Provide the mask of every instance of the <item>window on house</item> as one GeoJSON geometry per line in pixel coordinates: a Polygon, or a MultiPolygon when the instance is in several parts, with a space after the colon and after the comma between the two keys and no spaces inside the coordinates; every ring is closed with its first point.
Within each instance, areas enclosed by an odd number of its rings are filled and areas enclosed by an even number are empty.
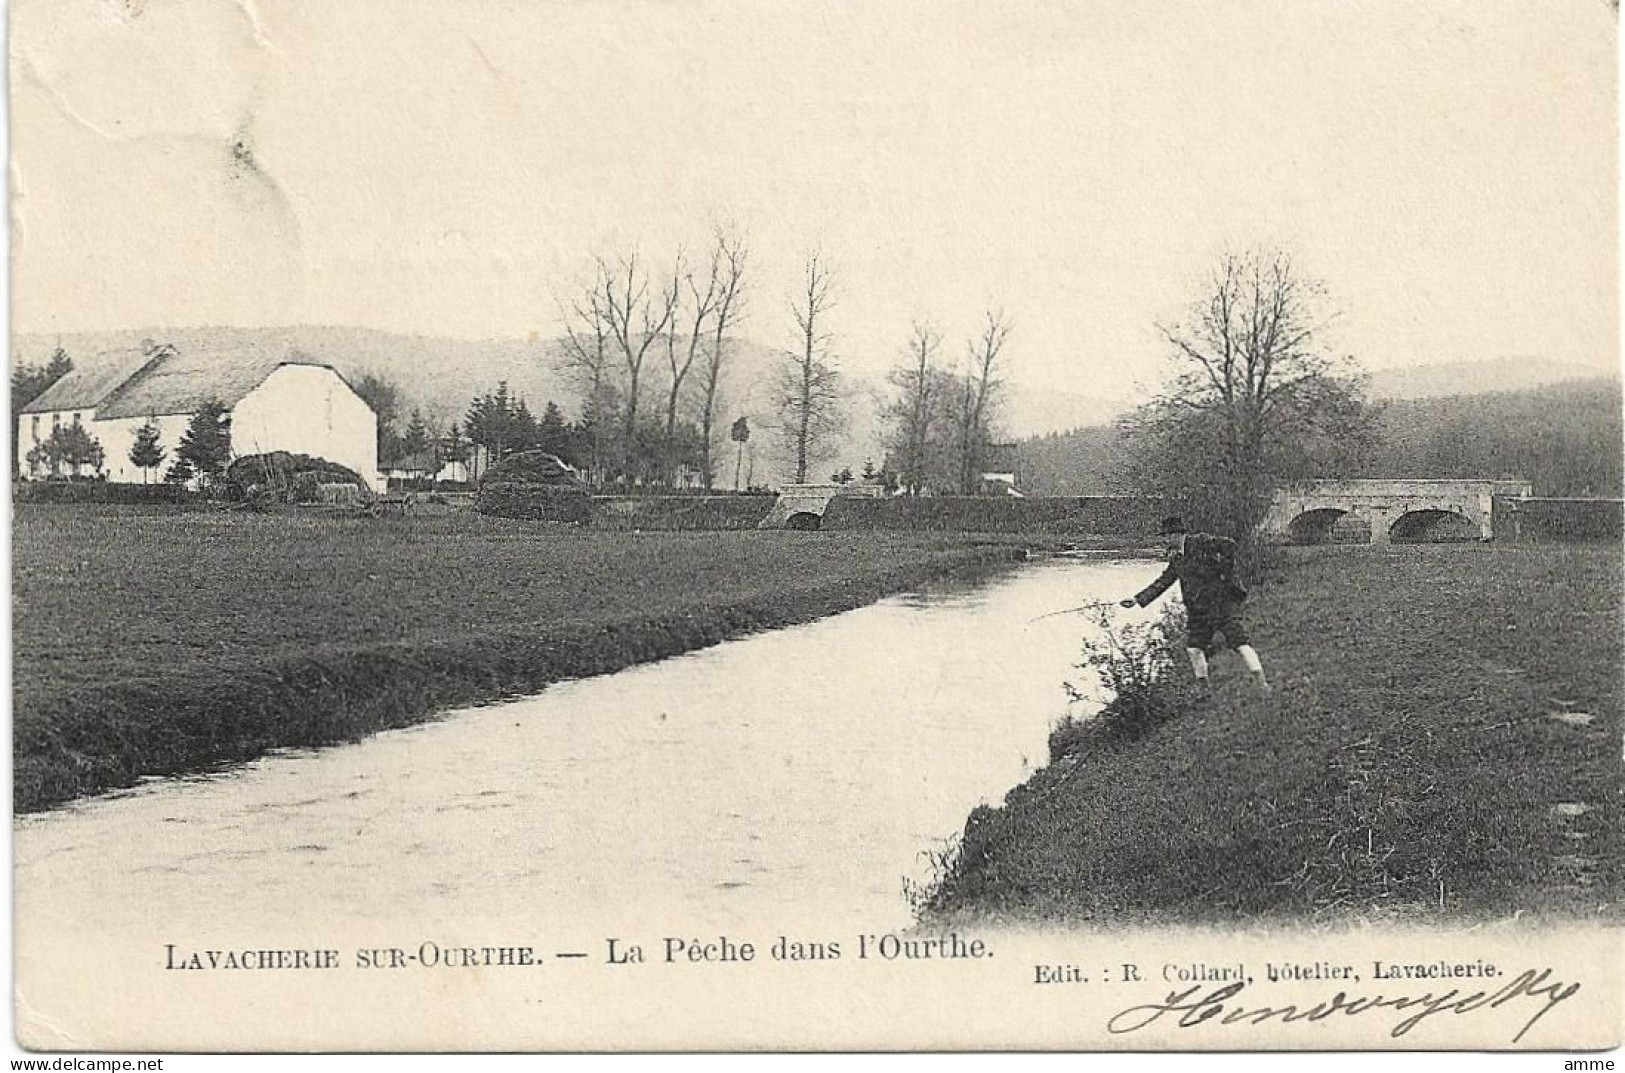
{"type": "Polygon", "coordinates": [[[81,423],[81,413],[75,411],[72,416],[72,422],[75,427],[79,426],[81,423]]]}
{"type": "Polygon", "coordinates": [[[38,442],[40,438],[40,417],[34,414],[31,419],[31,433],[33,441],[38,442]]]}
{"type": "Polygon", "coordinates": [[[54,413],[52,416],[52,426],[54,430],[61,425],[61,413],[54,413]]]}

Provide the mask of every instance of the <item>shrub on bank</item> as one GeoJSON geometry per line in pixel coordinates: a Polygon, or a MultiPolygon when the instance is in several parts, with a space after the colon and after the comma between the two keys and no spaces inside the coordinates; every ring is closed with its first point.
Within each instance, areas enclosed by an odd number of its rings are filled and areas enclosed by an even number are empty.
{"type": "MultiPolygon", "coordinates": [[[[1083,638],[1081,662],[1075,668],[1089,672],[1108,698],[1095,714],[1064,719],[1051,733],[1049,743],[1051,762],[1073,753],[1102,738],[1138,737],[1176,715],[1187,700],[1188,690],[1180,673],[1186,613],[1176,604],[1169,603],[1155,622],[1122,623],[1107,609],[1097,609],[1092,617],[1098,633],[1083,638]]],[[[1099,700],[1089,687],[1066,682],[1064,686],[1073,702],[1099,700]]]]}

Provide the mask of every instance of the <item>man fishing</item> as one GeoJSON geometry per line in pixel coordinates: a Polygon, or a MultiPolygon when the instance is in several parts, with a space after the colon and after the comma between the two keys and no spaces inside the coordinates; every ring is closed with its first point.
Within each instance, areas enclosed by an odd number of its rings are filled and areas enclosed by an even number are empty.
{"type": "Polygon", "coordinates": [[[1186,608],[1188,624],[1187,652],[1194,675],[1203,691],[1209,690],[1208,655],[1215,650],[1215,635],[1222,635],[1226,644],[1235,649],[1251,674],[1261,695],[1272,693],[1257,653],[1250,645],[1241,618],[1241,606],[1248,593],[1234,578],[1236,543],[1229,538],[1203,533],[1189,533],[1181,517],[1170,517],[1163,519],[1158,531],[1170,558],[1167,567],[1151,584],[1131,598],[1121,600],[1121,607],[1148,606],[1178,581],[1186,608]]]}

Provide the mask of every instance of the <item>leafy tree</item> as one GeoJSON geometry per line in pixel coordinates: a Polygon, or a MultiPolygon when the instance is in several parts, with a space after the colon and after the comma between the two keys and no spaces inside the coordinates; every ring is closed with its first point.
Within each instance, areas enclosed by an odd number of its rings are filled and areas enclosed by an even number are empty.
{"type": "Polygon", "coordinates": [[[50,470],[53,476],[59,475],[59,465],[53,465],[51,452],[48,448],[49,439],[34,444],[27,454],[26,459],[31,474],[36,475],[43,470],[50,470]]]}
{"type": "Polygon", "coordinates": [[[415,458],[426,453],[430,445],[430,436],[426,421],[420,410],[414,408],[400,440],[402,458],[415,458]]]}
{"type": "Polygon", "coordinates": [[[160,431],[155,422],[150,420],[137,431],[134,443],[129,453],[130,461],[143,471],[143,484],[149,483],[150,471],[161,465],[168,453],[160,444],[160,431]]]}
{"type": "Polygon", "coordinates": [[[176,451],[177,461],[184,460],[195,475],[201,477],[207,483],[224,472],[231,460],[231,415],[226,406],[216,399],[204,403],[192,417],[176,451]]]}
{"type": "MultiPolygon", "coordinates": [[[[511,451],[531,449],[539,445],[542,434],[538,423],[525,400],[516,400],[510,395],[507,381],[502,381],[495,392],[473,400],[464,420],[464,428],[469,441],[485,450],[488,464],[493,465],[511,451]]],[[[561,414],[558,421],[562,429],[561,414]]]]}
{"type": "Polygon", "coordinates": [[[437,478],[445,462],[445,457],[442,451],[444,436],[439,421],[432,417],[424,418],[425,453],[429,467],[428,477],[437,478]]]}
{"type": "Polygon", "coordinates": [[[603,484],[608,475],[607,456],[602,448],[607,436],[612,433],[616,420],[613,411],[608,411],[602,419],[589,410],[580,420],[569,427],[569,441],[572,453],[570,457],[585,464],[584,475],[594,486],[603,484]]]}
{"type": "Polygon", "coordinates": [[[471,443],[484,450],[489,464],[498,463],[511,445],[511,402],[506,381],[500,381],[496,392],[473,400],[463,422],[466,433],[471,443]]]}
{"type": "Polygon", "coordinates": [[[102,472],[105,462],[104,448],[82,424],[75,423],[63,426],[53,432],[52,441],[60,440],[60,452],[63,462],[69,466],[70,472],[77,476],[82,467],[87,467],[94,473],[102,472]]]}
{"type": "Polygon", "coordinates": [[[1147,489],[1186,504],[1195,521],[1249,544],[1278,483],[1353,471],[1373,440],[1374,423],[1355,364],[1331,355],[1319,339],[1329,319],[1323,286],[1299,274],[1285,254],[1269,250],[1225,255],[1181,322],[1160,327],[1172,353],[1173,372],[1161,393],[1123,423],[1147,489]]]}
{"type": "Polygon", "coordinates": [[[553,454],[574,466],[581,464],[571,430],[566,423],[562,412],[556,403],[550,401],[545,404],[543,415],[538,424],[536,435],[536,447],[553,454]]]}
{"type": "Polygon", "coordinates": [[[13,369],[11,379],[12,402],[15,413],[41,395],[51,386],[73,369],[72,360],[64,349],[58,345],[48,361],[41,365],[20,364],[13,369]]]}
{"type": "Polygon", "coordinates": [[[189,461],[183,457],[177,457],[165,474],[164,481],[168,483],[184,485],[190,482],[195,475],[194,469],[189,461]]]}
{"type": "Polygon", "coordinates": [[[355,391],[375,413],[377,420],[377,455],[380,466],[387,467],[407,453],[403,448],[398,424],[402,402],[400,388],[396,383],[379,373],[368,372],[354,382],[355,391]]]}
{"type": "Polygon", "coordinates": [[[751,433],[748,418],[742,415],[733,422],[730,432],[730,439],[737,444],[736,458],[735,490],[738,491],[740,486],[740,471],[742,466],[744,446],[749,441],[751,433]]]}
{"type": "Polygon", "coordinates": [[[467,466],[471,452],[471,446],[464,435],[460,423],[454,421],[439,442],[439,454],[444,463],[467,466]]]}
{"type": "Polygon", "coordinates": [[[65,466],[71,476],[80,476],[81,467],[89,467],[93,473],[102,471],[105,463],[105,453],[100,443],[80,423],[56,426],[49,437],[30,450],[28,460],[32,466],[49,468],[53,475],[61,475],[65,466]]]}
{"type": "Polygon", "coordinates": [[[19,419],[25,407],[40,396],[73,368],[72,360],[62,346],[57,346],[48,361],[41,365],[21,364],[13,368],[10,381],[11,395],[11,429],[10,434],[13,460],[18,458],[19,419]]]}
{"type": "Polygon", "coordinates": [[[510,412],[508,422],[509,450],[528,450],[536,448],[539,444],[540,436],[538,423],[525,400],[520,399],[510,412]]]}
{"type": "MultiPolygon", "coordinates": [[[[678,423],[672,435],[665,439],[663,463],[677,472],[698,475],[703,486],[703,465],[705,456],[702,431],[698,425],[689,419],[678,423]]],[[[671,470],[663,469],[660,476],[665,477],[671,470]]]]}

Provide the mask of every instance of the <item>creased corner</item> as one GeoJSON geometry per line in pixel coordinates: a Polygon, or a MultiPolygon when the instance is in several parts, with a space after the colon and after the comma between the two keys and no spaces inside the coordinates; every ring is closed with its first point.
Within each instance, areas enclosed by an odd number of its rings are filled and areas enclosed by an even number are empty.
{"type": "Polygon", "coordinates": [[[15,990],[15,1038],[18,1045],[29,1050],[92,1050],[90,1043],[66,1026],[32,1006],[27,1000],[20,987],[15,990]]]}

